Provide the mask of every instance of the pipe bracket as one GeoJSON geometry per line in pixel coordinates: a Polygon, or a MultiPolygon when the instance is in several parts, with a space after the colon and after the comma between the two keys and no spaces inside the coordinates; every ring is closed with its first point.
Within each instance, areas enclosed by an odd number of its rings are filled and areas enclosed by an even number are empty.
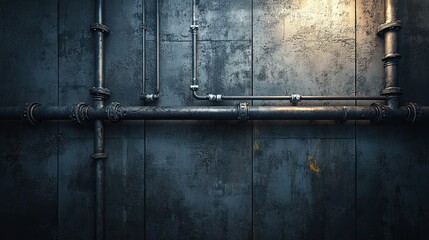
{"type": "Polygon", "coordinates": [[[111,91],[109,89],[105,88],[92,87],[94,88],[90,89],[90,94],[94,96],[96,98],[106,99],[110,97],[111,95],[111,91]]]}
{"type": "Polygon", "coordinates": [[[371,120],[371,122],[375,124],[383,122],[386,120],[388,111],[389,111],[389,107],[385,105],[377,103],[373,103],[371,106],[375,109],[377,114],[376,115],[375,119],[371,120]]]}
{"type": "Polygon", "coordinates": [[[423,114],[422,110],[420,105],[415,103],[408,103],[403,107],[407,108],[408,112],[408,115],[406,120],[410,123],[414,123],[420,119],[423,114]]]}
{"type": "Polygon", "coordinates": [[[106,25],[98,23],[95,23],[90,26],[91,31],[95,32],[99,32],[107,34],[111,31],[110,30],[106,25]]]}
{"type": "Polygon", "coordinates": [[[91,107],[87,104],[83,102],[79,102],[81,103],[77,103],[72,106],[71,113],[69,117],[72,120],[76,121],[79,125],[83,125],[85,122],[89,120],[88,112],[90,108],[91,107]]]}
{"type": "Polygon", "coordinates": [[[238,120],[241,121],[247,121],[249,118],[248,112],[249,110],[249,103],[245,102],[243,102],[238,105],[238,120]]]}
{"type": "Polygon", "coordinates": [[[381,24],[378,28],[377,34],[378,36],[383,37],[385,32],[389,30],[392,30],[397,31],[401,30],[402,26],[402,22],[400,20],[396,20],[396,21],[389,22],[381,24]]]}
{"type": "Polygon", "coordinates": [[[110,156],[106,153],[95,153],[91,155],[91,159],[92,158],[95,160],[101,160],[106,159],[110,156]]]}
{"type": "Polygon", "coordinates": [[[23,115],[24,119],[26,119],[29,123],[33,125],[36,125],[40,122],[35,118],[34,113],[35,108],[36,108],[42,104],[36,103],[27,103],[26,106],[26,110],[25,110],[23,115]]]}
{"type": "Polygon", "coordinates": [[[117,102],[113,102],[108,106],[106,108],[106,112],[109,119],[110,120],[113,122],[119,122],[123,117],[123,111],[122,113],[120,109],[121,105],[121,104],[117,102]]]}

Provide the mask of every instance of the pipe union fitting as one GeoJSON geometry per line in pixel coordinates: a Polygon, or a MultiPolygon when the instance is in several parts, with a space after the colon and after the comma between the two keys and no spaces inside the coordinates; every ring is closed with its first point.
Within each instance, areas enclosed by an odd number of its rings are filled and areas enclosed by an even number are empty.
{"type": "Polygon", "coordinates": [[[222,100],[222,95],[218,95],[210,94],[208,96],[209,101],[214,102],[221,102],[222,100]]]}
{"type": "Polygon", "coordinates": [[[301,100],[301,95],[297,94],[293,94],[292,93],[290,102],[293,103],[297,103],[301,102],[302,98],[301,100]]]}

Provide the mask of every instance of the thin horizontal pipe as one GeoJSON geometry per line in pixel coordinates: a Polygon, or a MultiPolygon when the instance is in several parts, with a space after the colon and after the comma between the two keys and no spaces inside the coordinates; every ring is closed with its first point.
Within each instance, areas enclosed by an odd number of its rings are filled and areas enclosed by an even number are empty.
{"type": "MultiPolygon", "coordinates": [[[[323,101],[324,100],[357,100],[387,100],[388,98],[384,96],[301,96],[301,101],[319,100],[323,101]]],[[[223,101],[224,100],[289,100],[289,101],[293,99],[293,97],[291,96],[222,96],[223,101]]]]}

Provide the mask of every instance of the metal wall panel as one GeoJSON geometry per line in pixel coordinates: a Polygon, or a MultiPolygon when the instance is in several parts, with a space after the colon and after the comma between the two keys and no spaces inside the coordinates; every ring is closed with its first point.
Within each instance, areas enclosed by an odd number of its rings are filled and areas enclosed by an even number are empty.
{"type": "MultiPolygon", "coordinates": [[[[427,126],[371,125],[367,123],[320,121],[258,121],[246,123],[219,121],[130,121],[106,125],[106,150],[110,157],[106,161],[106,239],[155,239],[188,238],[243,239],[426,239],[425,229],[429,228],[427,184],[425,180],[428,170],[427,126]]],[[[384,21],[384,1],[338,0],[306,1],[217,0],[199,2],[199,62],[200,94],[261,95],[287,94],[344,95],[378,95],[383,86],[383,40],[376,37],[377,26],[384,21]]],[[[45,123],[32,127],[24,123],[8,122],[0,125],[0,238],[91,239],[94,235],[94,163],[90,156],[93,150],[92,124],[80,126],[73,122],[45,123]]],[[[88,27],[94,22],[94,1],[1,1],[0,6],[0,56],[1,106],[22,105],[26,102],[38,101],[45,105],[69,105],[79,102],[93,103],[89,92],[94,80],[94,39],[88,27]]],[[[114,92],[108,102],[117,101],[125,105],[144,104],[139,99],[142,77],[142,0],[126,1],[106,0],[105,21],[112,31],[106,40],[106,87],[114,92]]],[[[215,104],[193,99],[189,87],[191,82],[192,52],[190,26],[192,19],[192,0],[161,0],[161,100],[146,105],[170,106],[215,104]]],[[[400,18],[403,22],[401,45],[400,83],[405,93],[402,100],[429,103],[427,93],[428,20],[429,3],[422,0],[400,1],[400,18]]],[[[156,0],[146,0],[147,22],[147,91],[155,90],[155,68],[156,0]]],[[[299,104],[370,104],[363,101],[353,102],[304,102],[299,104]]],[[[289,105],[289,102],[254,102],[255,105],[289,105]]],[[[224,101],[221,105],[237,104],[239,101],[224,101]]]]}
{"type": "MultiPolygon", "coordinates": [[[[57,237],[57,157],[60,138],[57,133],[57,127],[56,123],[42,124],[35,128],[26,123],[18,124],[9,122],[0,125],[0,239],[30,239],[36,237],[43,239],[51,239],[57,237]]],[[[43,104],[50,105],[57,105],[58,91],[57,77],[58,73],[57,48],[57,34],[58,30],[57,19],[57,3],[50,1],[0,1],[0,84],[0,106],[23,105],[28,102],[38,101],[43,104]]]]}

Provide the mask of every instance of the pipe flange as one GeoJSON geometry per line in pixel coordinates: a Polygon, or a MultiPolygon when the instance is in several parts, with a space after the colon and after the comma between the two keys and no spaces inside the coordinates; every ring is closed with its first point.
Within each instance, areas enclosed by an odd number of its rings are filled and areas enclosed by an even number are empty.
{"type": "Polygon", "coordinates": [[[91,155],[91,159],[92,158],[95,160],[106,159],[110,156],[106,153],[95,153],[91,155]]]}
{"type": "Polygon", "coordinates": [[[26,108],[23,115],[23,118],[27,120],[30,124],[35,125],[36,125],[40,122],[35,118],[34,113],[35,108],[36,108],[42,104],[36,103],[27,103],[26,106],[26,108]]]}
{"type": "Polygon", "coordinates": [[[377,103],[373,103],[371,106],[376,110],[376,115],[375,119],[371,120],[371,122],[375,124],[383,122],[386,120],[388,111],[389,111],[389,107],[385,105],[377,103]]]}
{"type": "Polygon", "coordinates": [[[106,112],[109,119],[110,120],[113,122],[118,122],[123,118],[123,114],[120,110],[121,104],[116,102],[114,102],[109,105],[109,106],[106,107],[106,112]]]}
{"type": "Polygon", "coordinates": [[[110,30],[106,25],[98,23],[95,23],[90,26],[91,31],[95,32],[99,32],[107,34],[111,31],[110,30]]]}
{"type": "Polygon", "coordinates": [[[89,120],[88,112],[90,107],[89,105],[83,102],[81,102],[73,105],[71,111],[70,119],[75,121],[80,125],[82,125],[89,120]]]}
{"type": "Polygon", "coordinates": [[[396,20],[396,21],[384,23],[379,26],[378,28],[377,35],[381,37],[384,36],[384,33],[389,30],[393,30],[397,31],[401,30],[402,26],[402,22],[400,20],[396,20]]]}
{"type": "Polygon", "coordinates": [[[248,112],[249,108],[249,104],[247,102],[243,102],[238,105],[238,120],[241,121],[247,121],[249,118],[248,112]]]}
{"type": "Polygon", "coordinates": [[[109,89],[105,88],[99,88],[93,87],[95,88],[90,89],[90,94],[94,96],[94,98],[98,98],[105,99],[109,98],[111,95],[111,91],[109,89]]]}
{"type": "Polygon", "coordinates": [[[415,103],[408,103],[403,107],[407,108],[408,111],[408,115],[406,120],[410,123],[414,123],[420,119],[423,114],[421,107],[421,106],[415,103]]]}
{"type": "Polygon", "coordinates": [[[294,104],[301,102],[302,98],[302,96],[298,94],[293,94],[292,93],[290,102],[294,104]]]}

